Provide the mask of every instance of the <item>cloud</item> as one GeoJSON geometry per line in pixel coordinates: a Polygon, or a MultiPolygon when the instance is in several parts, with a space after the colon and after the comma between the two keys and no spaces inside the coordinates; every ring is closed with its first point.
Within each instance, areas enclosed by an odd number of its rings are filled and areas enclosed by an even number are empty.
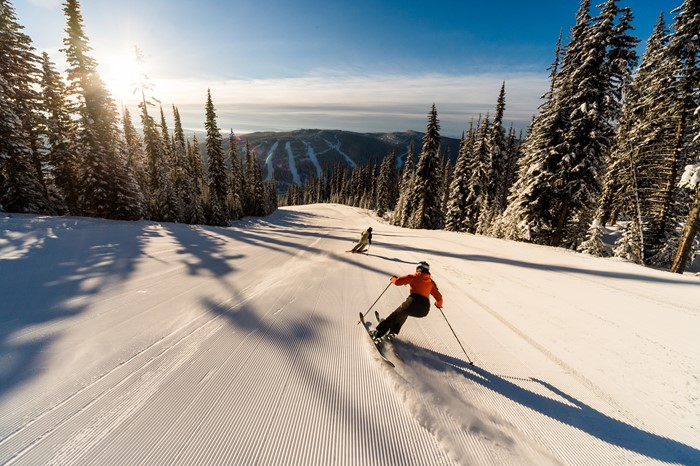
{"type": "Polygon", "coordinates": [[[154,94],[166,105],[174,104],[178,107],[185,126],[195,129],[203,128],[206,92],[209,88],[217,111],[218,123],[222,128],[233,127],[236,132],[275,131],[306,128],[340,129],[365,132],[402,131],[409,129],[424,131],[431,104],[436,103],[443,135],[458,137],[471,121],[489,112],[493,114],[502,82],[506,81],[506,124],[512,123],[518,128],[525,128],[541,103],[539,98],[548,87],[547,75],[532,73],[460,75],[427,74],[423,75],[399,75],[383,74],[356,76],[328,75],[270,79],[194,80],[155,80],[154,94]]]}

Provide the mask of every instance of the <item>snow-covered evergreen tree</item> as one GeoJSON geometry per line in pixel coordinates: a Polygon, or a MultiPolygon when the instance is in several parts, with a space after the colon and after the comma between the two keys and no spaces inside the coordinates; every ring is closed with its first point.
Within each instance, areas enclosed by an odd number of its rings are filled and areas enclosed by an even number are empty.
{"type": "Polygon", "coordinates": [[[473,129],[471,126],[468,132],[469,136],[462,135],[452,180],[450,184],[450,193],[446,211],[445,229],[451,231],[467,231],[466,212],[466,200],[469,194],[470,167],[473,133],[473,129]]]}
{"type": "Polygon", "coordinates": [[[636,42],[626,34],[631,16],[628,10],[619,8],[616,0],[606,1],[597,19],[590,16],[590,0],[582,0],[568,45],[561,61],[557,58],[552,68],[552,87],[524,145],[519,179],[514,186],[508,207],[503,218],[504,233],[510,237],[557,246],[577,246],[588,232],[600,189],[598,176],[607,159],[610,150],[616,117],[619,113],[621,86],[630,79],[626,76],[637,59],[631,45],[636,42]]]}
{"type": "Polygon", "coordinates": [[[604,234],[604,226],[597,221],[593,221],[589,230],[587,239],[580,244],[577,249],[578,251],[597,256],[603,256],[607,255],[605,249],[603,238],[604,234]]]}
{"type": "Polygon", "coordinates": [[[138,185],[127,181],[134,178],[127,173],[128,168],[121,154],[117,111],[113,100],[97,71],[97,63],[90,55],[91,48],[83,27],[83,21],[78,0],[65,0],[64,11],[67,21],[66,36],[64,40],[64,50],[69,66],[67,72],[69,85],[68,90],[76,102],[79,163],[82,170],[80,174],[81,198],[81,211],[87,215],[109,218],[132,219],[140,218],[141,212],[139,203],[140,193],[132,192],[138,185]]]}
{"type": "Polygon", "coordinates": [[[77,215],[79,194],[77,173],[78,169],[75,148],[75,126],[71,118],[66,95],[66,86],[60,74],[56,71],[55,66],[50,60],[48,55],[45,51],[42,55],[41,98],[43,110],[42,131],[47,147],[47,160],[49,168],[48,178],[50,178],[60,200],[51,200],[55,211],[77,215]],[[56,206],[55,202],[61,202],[61,207],[56,206]]]}
{"type": "Polygon", "coordinates": [[[180,221],[187,222],[184,214],[189,197],[188,194],[190,187],[191,180],[188,180],[188,161],[186,145],[186,140],[179,111],[177,107],[173,105],[174,130],[171,147],[172,156],[171,161],[171,176],[176,198],[177,198],[180,209],[180,221]]]}
{"type": "Polygon", "coordinates": [[[265,207],[266,203],[265,188],[263,179],[261,166],[253,151],[252,160],[253,175],[252,186],[252,198],[254,207],[252,215],[257,216],[262,216],[266,215],[266,211],[265,207]]]}
{"type": "Polygon", "coordinates": [[[620,238],[615,242],[615,246],[613,250],[613,254],[618,257],[628,260],[635,263],[643,263],[642,239],[641,237],[642,233],[640,224],[637,217],[633,215],[627,223],[620,238]]]}
{"type": "Polygon", "coordinates": [[[518,162],[517,177],[511,189],[507,207],[501,219],[499,229],[502,236],[506,238],[548,245],[555,208],[550,193],[555,175],[556,160],[558,156],[558,148],[563,142],[564,121],[557,107],[556,93],[562,50],[560,34],[555,53],[555,59],[550,68],[550,90],[542,97],[546,100],[540,107],[540,111],[533,121],[527,138],[522,147],[522,156],[518,162]]]}
{"type": "Polygon", "coordinates": [[[229,139],[229,149],[228,153],[229,165],[227,203],[228,214],[231,219],[240,219],[244,216],[242,197],[241,161],[236,138],[231,128],[229,139]]]}
{"type": "Polygon", "coordinates": [[[581,241],[589,227],[592,214],[591,207],[595,205],[600,190],[598,176],[609,153],[612,142],[614,119],[618,113],[622,85],[628,79],[624,74],[630,74],[631,66],[636,65],[636,56],[632,49],[634,41],[620,39],[629,27],[627,15],[622,17],[619,28],[614,24],[621,12],[617,5],[618,0],[608,0],[603,6],[600,16],[594,21],[588,16],[589,0],[583,0],[572,34],[572,40],[567,49],[560,73],[560,85],[557,96],[567,121],[562,157],[557,163],[557,174],[554,194],[558,204],[558,212],[551,241],[553,245],[575,245],[581,241]],[[615,66],[610,62],[610,58],[615,58],[615,66]]]}
{"type": "Polygon", "coordinates": [[[446,215],[450,192],[450,186],[452,181],[454,169],[451,156],[447,153],[443,159],[442,178],[443,181],[441,187],[441,200],[442,198],[441,207],[441,211],[446,215]]]}
{"type": "Polygon", "coordinates": [[[206,197],[206,185],[204,177],[204,166],[196,135],[193,135],[192,143],[188,142],[186,146],[187,150],[187,174],[186,178],[187,182],[186,187],[184,215],[184,222],[191,224],[204,224],[206,221],[206,217],[204,205],[204,200],[206,197]]]}
{"type": "Polygon", "coordinates": [[[36,138],[37,106],[38,95],[35,89],[38,83],[38,58],[35,54],[30,38],[22,32],[23,27],[17,22],[14,9],[9,1],[0,0],[0,210],[35,213],[45,213],[49,211],[49,205],[38,158],[38,142],[36,138]]]}
{"type": "Polygon", "coordinates": [[[224,158],[222,136],[217,124],[217,118],[210,91],[208,88],[205,111],[206,115],[205,123],[206,135],[206,139],[205,143],[208,157],[209,205],[209,218],[210,224],[215,225],[224,226],[228,224],[228,210],[226,206],[227,190],[227,177],[224,158]]]}
{"type": "Polygon", "coordinates": [[[411,142],[401,173],[401,179],[399,185],[399,196],[392,220],[392,224],[404,227],[408,226],[409,221],[412,213],[414,204],[413,193],[414,173],[415,171],[413,157],[414,147],[411,142]]]}
{"type": "Polygon", "coordinates": [[[503,126],[503,120],[506,106],[505,93],[505,82],[503,82],[498,96],[494,119],[491,125],[487,141],[488,163],[488,177],[486,181],[484,211],[480,217],[478,230],[486,235],[493,227],[495,219],[499,217],[505,208],[507,201],[509,179],[506,175],[509,165],[509,155],[507,148],[506,132],[503,126]]]}
{"type": "Polygon", "coordinates": [[[396,154],[392,152],[382,160],[377,183],[377,187],[376,206],[377,214],[381,217],[387,212],[393,211],[397,201],[398,195],[398,179],[396,169],[396,154]]]}
{"type": "Polygon", "coordinates": [[[664,210],[658,201],[666,196],[660,192],[668,182],[663,182],[663,177],[671,177],[669,170],[673,164],[669,148],[675,132],[675,119],[671,113],[674,106],[674,80],[666,50],[668,34],[661,14],[649,39],[642,60],[633,80],[626,88],[625,99],[612,153],[606,171],[596,217],[601,224],[615,221],[619,215],[636,222],[636,228],[644,224],[645,235],[637,234],[628,226],[624,242],[645,239],[645,244],[626,244],[614,250],[615,254],[622,252],[626,258],[651,256],[658,246],[666,221],[660,213],[664,210]],[[628,252],[638,250],[639,254],[628,252]]]}
{"type": "MultiPolygon", "coordinates": [[[[700,163],[700,115],[698,111],[700,104],[700,0],[685,0],[678,9],[673,24],[673,31],[669,44],[669,52],[679,60],[675,61],[679,66],[677,70],[679,94],[679,128],[676,148],[677,158],[681,165],[695,165],[700,163]]],[[[700,230],[700,190],[696,185],[691,197],[683,231],[678,241],[678,247],[671,266],[671,272],[682,273],[685,269],[695,240],[700,230]]]]}
{"type": "Polygon", "coordinates": [[[254,215],[255,208],[254,201],[255,194],[254,191],[254,168],[253,163],[254,153],[250,146],[249,141],[246,139],[245,148],[245,163],[241,168],[241,182],[242,202],[244,215],[247,216],[254,215]]]}
{"type": "Polygon", "coordinates": [[[149,212],[147,195],[149,192],[149,188],[147,164],[147,158],[144,147],[144,142],[142,137],[136,130],[133,124],[130,113],[127,107],[123,107],[122,121],[124,140],[124,148],[126,161],[138,184],[140,192],[144,195],[144,200],[142,206],[142,211],[146,214],[149,212]]]}
{"type": "Polygon", "coordinates": [[[478,125],[474,140],[469,169],[470,177],[467,190],[468,193],[465,202],[465,208],[464,219],[467,231],[471,233],[482,232],[480,228],[480,219],[488,204],[488,188],[491,174],[491,170],[488,141],[491,129],[490,118],[487,114],[487,117],[478,125]]]}
{"type": "Polygon", "coordinates": [[[428,115],[426,133],[423,138],[423,146],[416,166],[412,191],[412,199],[415,206],[410,218],[409,227],[416,229],[441,229],[444,225],[444,214],[442,210],[442,165],[440,157],[440,129],[437,111],[434,103],[428,115]]]}
{"type": "Polygon", "coordinates": [[[278,207],[278,203],[277,186],[274,174],[274,172],[270,175],[270,180],[265,183],[265,215],[268,215],[274,212],[278,207]]]}

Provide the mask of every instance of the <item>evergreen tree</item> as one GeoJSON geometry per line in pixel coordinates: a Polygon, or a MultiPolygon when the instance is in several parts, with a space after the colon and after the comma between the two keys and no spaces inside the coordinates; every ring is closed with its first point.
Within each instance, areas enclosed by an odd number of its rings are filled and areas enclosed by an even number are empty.
{"type": "Polygon", "coordinates": [[[505,238],[543,244],[548,244],[552,230],[556,208],[551,191],[554,184],[556,167],[566,129],[563,114],[560,110],[556,96],[559,80],[559,70],[562,52],[560,36],[555,53],[555,59],[550,68],[550,91],[543,96],[545,100],[540,108],[540,112],[534,119],[528,136],[522,147],[522,156],[519,161],[517,170],[518,174],[512,187],[507,206],[502,217],[499,230],[505,238]]]}
{"type": "Polygon", "coordinates": [[[603,239],[604,232],[603,227],[598,221],[593,221],[588,233],[588,238],[579,245],[577,249],[578,251],[597,256],[603,256],[607,255],[605,249],[603,239]]]}
{"type": "Polygon", "coordinates": [[[442,177],[442,166],[440,158],[440,128],[435,105],[434,103],[428,117],[426,133],[423,139],[423,145],[414,176],[413,197],[415,204],[415,209],[411,216],[410,227],[417,229],[441,229],[444,224],[444,214],[441,209],[442,203],[441,195],[442,177]]]}
{"type": "Polygon", "coordinates": [[[207,133],[205,142],[208,158],[209,200],[210,217],[209,218],[212,225],[224,226],[228,224],[228,218],[226,204],[226,200],[228,188],[221,134],[217,125],[215,109],[212,101],[210,89],[207,93],[205,128],[207,133]]]}
{"type": "Polygon", "coordinates": [[[442,179],[443,179],[441,196],[442,200],[441,207],[441,211],[446,214],[450,191],[449,188],[452,181],[453,174],[454,168],[451,161],[451,157],[447,153],[443,160],[443,172],[442,179]]]}
{"type": "Polygon", "coordinates": [[[624,241],[645,240],[645,244],[627,244],[615,248],[614,253],[622,253],[628,259],[633,257],[642,260],[653,255],[657,249],[666,223],[662,199],[667,197],[662,191],[673,177],[668,170],[673,166],[668,141],[672,141],[675,130],[673,111],[675,98],[673,73],[667,55],[666,45],[669,38],[662,15],[660,15],[634,79],[627,87],[623,109],[611,157],[609,161],[596,216],[601,225],[615,221],[619,214],[635,222],[634,228],[628,227],[629,234],[625,235],[624,241]],[[629,253],[638,249],[639,253],[629,253]]]}
{"type": "Polygon", "coordinates": [[[229,150],[228,154],[229,160],[228,190],[227,199],[227,207],[230,219],[239,219],[243,217],[243,204],[241,195],[242,191],[241,168],[241,161],[236,142],[236,138],[231,128],[229,140],[229,150]]]}
{"type": "MultiPolygon", "coordinates": [[[[241,179],[242,183],[241,187],[244,215],[249,216],[254,214],[255,207],[254,202],[254,174],[253,161],[254,155],[247,140],[246,139],[245,150],[245,163],[241,170],[241,179]]],[[[296,192],[292,193],[296,196],[296,192]]]]}
{"type": "Polygon", "coordinates": [[[469,169],[470,177],[468,184],[468,193],[465,202],[465,210],[464,217],[466,225],[466,231],[474,233],[483,231],[483,226],[480,221],[484,212],[486,212],[488,205],[488,190],[491,173],[491,166],[490,162],[488,141],[491,130],[490,117],[488,116],[479,124],[475,137],[469,169]]]}
{"type": "Polygon", "coordinates": [[[451,231],[466,232],[468,227],[465,214],[467,209],[466,206],[466,201],[469,194],[470,168],[473,135],[473,129],[471,126],[467,134],[470,136],[462,135],[452,181],[450,184],[450,193],[446,211],[446,220],[445,229],[451,231]]]}
{"type": "Polygon", "coordinates": [[[414,203],[413,195],[414,175],[414,165],[413,160],[414,148],[413,143],[411,143],[405,160],[399,185],[399,196],[392,220],[392,223],[399,226],[406,227],[412,215],[414,203]]]}
{"type": "Polygon", "coordinates": [[[45,112],[42,121],[42,132],[47,145],[47,160],[49,169],[45,178],[52,181],[53,189],[56,193],[52,200],[55,212],[77,215],[78,211],[78,198],[79,194],[77,174],[78,170],[75,151],[75,126],[71,118],[66,95],[66,87],[59,73],[55,70],[55,66],[49,59],[48,55],[45,51],[42,55],[41,96],[42,106],[45,112]]]}
{"type": "Polygon", "coordinates": [[[18,24],[13,7],[9,1],[0,0],[0,210],[33,213],[46,213],[49,209],[47,195],[40,166],[36,133],[38,93],[34,89],[38,83],[38,59],[31,44],[31,38],[22,32],[23,27],[18,24]]]}
{"type": "Polygon", "coordinates": [[[274,172],[271,175],[271,176],[269,181],[265,183],[265,215],[268,215],[274,212],[278,207],[278,199],[276,182],[274,172]]]}
{"type": "Polygon", "coordinates": [[[97,72],[97,63],[89,54],[91,50],[88,39],[84,32],[82,17],[78,0],[65,0],[64,11],[67,21],[66,36],[63,41],[68,65],[67,75],[69,84],[68,90],[76,102],[77,124],[77,138],[80,168],[81,210],[84,215],[121,219],[136,219],[141,217],[140,193],[134,191],[137,187],[122,155],[121,140],[119,131],[117,111],[114,102],[97,72]]]}
{"type": "Polygon", "coordinates": [[[188,142],[186,146],[187,150],[187,174],[186,178],[187,182],[186,188],[184,222],[191,224],[204,224],[206,220],[204,205],[206,186],[204,175],[204,166],[201,154],[199,148],[199,144],[195,134],[191,144],[188,142]]]}
{"type": "Polygon", "coordinates": [[[619,112],[621,87],[629,78],[625,76],[634,64],[637,57],[630,47],[635,41],[626,35],[631,15],[628,10],[617,8],[617,0],[606,1],[598,18],[590,18],[590,0],[582,0],[570,41],[553,82],[552,91],[546,104],[533,124],[533,129],[524,148],[524,157],[520,172],[523,177],[515,187],[515,193],[504,217],[509,235],[544,244],[574,246],[579,244],[588,230],[600,188],[598,175],[607,159],[612,141],[614,119],[619,112]]]}
{"type": "Polygon", "coordinates": [[[257,216],[262,216],[266,215],[265,207],[266,203],[265,188],[262,175],[262,170],[258,160],[253,153],[252,160],[253,176],[252,185],[252,196],[254,209],[252,215],[257,216]]]}
{"type": "Polygon", "coordinates": [[[503,117],[506,107],[506,83],[503,81],[496,105],[496,111],[487,141],[488,161],[488,175],[485,186],[484,212],[479,220],[480,224],[479,230],[483,233],[488,233],[493,226],[493,222],[505,210],[508,199],[508,179],[507,174],[509,163],[509,155],[507,148],[506,132],[503,126],[503,117]]]}
{"type": "MultiPolygon", "coordinates": [[[[699,61],[700,53],[700,0],[685,0],[677,10],[669,45],[669,52],[677,58],[678,67],[675,74],[678,78],[679,100],[678,113],[679,121],[677,142],[674,150],[677,155],[677,159],[682,165],[700,163],[700,111],[700,65],[699,61]]],[[[689,209],[670,271],[681,273],[685,270],[694,242],[700,230],[700,189],[695,185],[689,205],[689,209]]]]}
{"type": "MultiPolygon", "coordinates": [[[[139,190],[146,196],[149,191],[147,164],[147,159],[144,147],[144,143],[143,139],[136,130],[133,124],[130,113],[127,107],[123,107],[123,112],[122,121],[125,146],[125,155],[127,163],[135,177],[139,186],[139,190]]],[[[144,198],[144,202],[142,208],[142,212],[148,212],[147,199],[144,198]]]]}
{"type": "MultiPolygon", "coordinates": [[[[615,114],[615,104],[619,102],[620,88],[625,77],[613,80],[612,66],[608,59],[609,48],[613,46],[613,38],[625,32],[613,27],[620,10],[616,4],[618,0],[608,0],[604,5],[600,16],[595,23],[588,17],[589,0],[584,0],[573,30],[572,39],[564,58],[561,73],[561,85],[558,96],[562,110],[567,119],[567,130],[564,134],[563,154],[557,164],[557,177],[553,195],[557,199],[559,212],[554,227],[551,244],[557,246],[563,243],[576,244],[586,232],[592,215],[589,207],[595,205],[599,189],[597,173],[601,170],[610,148],[615,114]]],[[[620,49],[615,51],[614,57],[625,64],[616,64],[615,70],[622,74],[636,58],[634,54],[620,49]]],[[[630,46],[630,44],[616,43],[617,47],[630,46]]]]}
{"type": "Polygon", "coordinates": [[[175,193],[180,210],[180,221],[186,221],[184,212],[189,198],[188,192],[191,188],[190,183],[193,181],[188,179],[188,159],[186,145],[186,140],[178,108],[173,104],[174,130],[171,147],[172,156],[171,163],[171,176],[175,193]]]}
{"type": "Polygon", "coordinates": [[[179,220],[180,215],[178,202],[171,179],[169,161],[166,154],[162,137],[154,120],[148,112],[149,101],[142,94],[141,111],[141,118],[144,135],[144,140],[148,162],[149,196],[148,194],[149,218],[160,221],[175,222],[179,220]]]}
{"type": "Polygon", "coordinates": [[[168,221],[175,222],[180,222],[182,207],[177,190],[177,177],[178,169],[173,150],[173,141],[170,135],[162,106],[160,106],[160,129],[161,145],[163,153],[162,158],[164,165],[162,175],[164,179],[161,185],[167,188],[163,192],[165,201],[164,206],[166,212],[168,221]]]}
{"type": "Polygon", "coordinates": [[[398,196],[398,181],[396,169],[396,154],[392,152],[384,158],[381,164],[377,186],[377,197],[376,201],[377,213],[381,218],[385,213],[393,210],[396,204],[398,196]]]}
{"type": "Polygon", "coordinates": [[[643,263],[642,238],[641,239],[642,232],[637,216],[632,216],[626,225],[620,238],[615,242],[615,246],[613,250],[613,254],[618,257],[637,263],[643,263]]]}

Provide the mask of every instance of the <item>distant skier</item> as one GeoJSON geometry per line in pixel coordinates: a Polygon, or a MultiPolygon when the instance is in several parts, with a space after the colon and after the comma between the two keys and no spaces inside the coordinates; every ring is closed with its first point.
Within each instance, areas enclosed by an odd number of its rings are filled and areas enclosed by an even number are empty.
{"type": "Polygon", "coordinates": [[[395,335],[399,333],[402,326],[409,316],[418,318],[424,317],[429,313],[430,307],[430,294],[435,298],[435,306],[439,308],[443,307],[443,299],[436,284],[432,279],[430,272],[430,267],[428,263],[423,261],[419,263],[416,269],[416,273],[405,275],[401,277],[391,276],[391,282],[398,286],[406,285],[410,285],[410,293],[407,299],[383,321],[379,323],[375,330],[371,335],[373,339],[381,339],[385,334],[395,335]]]}
{"type": "Polygon", "coordinates": [[[362,232],[361,237],[359,241],[355,247],[350,251],[353,253],[363,252],[372,242],[372,227],[368,227],[367,229],[362,232]]]}

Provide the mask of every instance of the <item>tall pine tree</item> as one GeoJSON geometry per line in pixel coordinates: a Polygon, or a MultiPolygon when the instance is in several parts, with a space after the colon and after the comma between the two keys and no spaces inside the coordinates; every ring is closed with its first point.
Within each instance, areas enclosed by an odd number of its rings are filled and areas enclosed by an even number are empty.
{"type": "Polygon", "coordinates": [[[134,179],[128,172],[128,168],[120,150],[120,140],[116,107],[97,71],[97,62],[90,56],[91,48],[83,27],[83,21],[78,0],[66,0],[64,7],[67,24],[63,50],[66,54],[68,69],[69,93],[75,97],[76,104],[79,163],[82,168],[80,175],[81,198],[80,202],[82,211],[85,215],[121,219],[140,219],[141,213],[139,201],[140,193],[134,191],[138,186],[128,180],[134,179]]]}
{"type": "Polygon", "coordinates": [[[224,157],[222,136],[217,124],[217,118],[210,91],[208,88],[205,111],[206,117],[205,123],[206,135],[205,145],[207,150],[208,162],[209,198],[209,220],[212,225],[217,225],[224,226],[228,224],[228,212],[226,206],[227,190],[227,177],[224,157]]]}
{"type": "MultiPolygon", "coordinates": [[[[679,9],[673,24],[673,31],[669,44],[670,51],[677,59],[678,66],[677,70],[679,95],[679,118],[678,141],[675,149],[679,160],[683,164],[700,164],[700,94],[700,39],[700,0],[685,0],[679,9]]],[[[695,185],[684,226],[673,262],[671,266],[671,271],[681,273],[685,270],[694,242],[700,230],[700,189],[695,185]]]]}
{"type": "Polygon", "coordinates": [[[444,214],[442,210],[442,165],[440,157],[440,128],[435,103],[428,115],[427,129],[423,139],[423,147],[415,170],[412,198],[416,209],[411,214],[410,227],[417,229],[441,229],[444,225],[444,214]]]}
{"type": "Polygon", "coordinates": [[[47,213],[49,209],[47,195],[40,167],[36,132],[38,95],[35,89],[38,83],[38,58],[35,54],[30,38],[22,32],[23,27],[18,23],[11,2],[4,0],[0,0],[0,210],[34,213],[47,213]]]}

